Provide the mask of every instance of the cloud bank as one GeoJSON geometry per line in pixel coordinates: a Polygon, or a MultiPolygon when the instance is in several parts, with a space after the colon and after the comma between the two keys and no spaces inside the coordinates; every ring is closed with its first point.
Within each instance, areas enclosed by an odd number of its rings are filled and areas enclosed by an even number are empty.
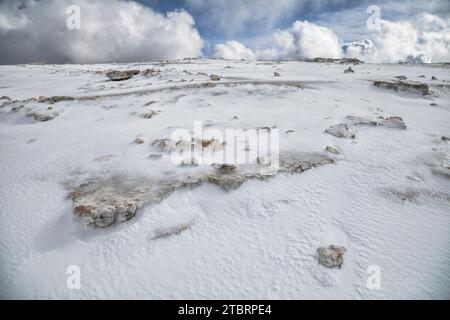
{"type": "Polygon", "coordinates": [[[194,25],[194,19],[184,10],[173,11],[163,15],[133,1],[109,0],[26,0],[24,1],[0,1],[0,64],[10,64],[32,62],[63,63],[88,63],[111,62],[157,61],[201,56],[203,41],[194,25]],[[69,30],[66,23],[69,16],[66,11],[70,5],[78,5],[81,11],[81,29],[69,30]]]}
{"type": "Polygon", "coordinates": [[[344,43],[336,35],[332,29],[304,21],[296,21],[291,28],[284,30],[279,30],[274,33],[265,49],[258,49],[252,50],[235,41],[216,45],[213,56],[229,59],[250,59],[248,57],[255,59],[272,60],[285,60],[303,58],[313,58],[317,57],[332,58],[348,57],[361,59],[367,62],[388,63],[407,62],[418,63],[441,62],[450,61],[450,19],[445,20],[433,14],[425,13],[417,16],[413,22],[403,21],[395,22],[379,19],[379,28],[373,30],[372,39],[367,39],[344,43]]]}

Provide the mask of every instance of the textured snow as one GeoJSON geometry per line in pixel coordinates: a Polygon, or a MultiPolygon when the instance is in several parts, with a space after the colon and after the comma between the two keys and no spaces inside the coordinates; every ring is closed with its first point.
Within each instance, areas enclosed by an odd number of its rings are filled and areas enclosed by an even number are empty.
{"type": "Polygon", "coordinates": [[[441,137],[450,137],[449,67],[445,65],[354,65],[354,74],[344,74],[345,65],[298,62],[257,62],[210,60],[185,60],[166,64],[90,65],[21,65],[0,67],[0,95],[21,101],[0,108],[0,298],[63,298],[80,299],[103,298],[159,298],[344,299],[450,298],[450,233],[449,142],[441,137]],[[128,177],[158,179],[202,172],[204,167],[177,167],[164,155],[158,160],[151,142],[165,138],[177,127],[192,129],[198,119],[215,128],[248,128],[277,126],[280,131],[280,149],[287,152],[322,153],[327,145],[339,149],[335,162],[297,174],[280,174],[267,181],[252,180],[229,192],[207,183],[197,188],[177,190],[159,203],[145,206],[133,220],[108,229],[83,229],[73,214],[73,202],[66,197],[71,187],[95,177],[105,178],[120,175],[128,177]],[[382,126],[348,126],[357,133],[355,139],[338,138],[323,132],[329,127],[344,122],[348,115],[369,118],[401,116],[407,127],[405,131],[382,126]],[[377,88],[369,80],[394,80],[399,75],[429,84],[432,93],[426,96],[377,88]],[[342,269],[327,269],[317,263],[317,248],[331,245],[345,246],[346,250],[342,269]],[[105,75],[106,71],[116,69],[137,69],[143,71],[150,68],[162,70],[158,76],[137,75],[128,81],[112,82],[105,75]],[[68,290],[66,269],[72,264],[81,268],[81,290],[68,290]],[[367,268],[374,265],[381,269],[381,289],[375,290],[367,288],[367,268]],[[23,100],[41,96],[70,96],[78,99],[50,104],[23,100]],[[54,112],[59,115],[43,123],[27,115],[31,112],[54,112]],[[221,79],[211,86],[210,74],[220,75],[221,79]],[[144,144],[132,143],[141,138],[144,144]]]}

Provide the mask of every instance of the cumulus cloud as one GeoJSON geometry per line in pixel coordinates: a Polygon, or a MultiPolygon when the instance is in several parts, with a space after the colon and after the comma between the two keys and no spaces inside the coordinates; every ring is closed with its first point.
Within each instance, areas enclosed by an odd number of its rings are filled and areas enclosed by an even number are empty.
{"type": "Polygon", "coordinates": [[[237,41],[229,41],[224,44],[217,44],[214,48],[214,52],[213,54],[215,58],[220,58],[234,60],[238,60],[242,59],[247,60],[254,60],[255,58],[253,51],[247,48],[241,43],[237,41]]]}
{"type": "Polygon", "coordinates": [[[284,30],[279,30],[275,32],[272,38],[272,42],[269,48],[256,50],[254,51],[235,41],[229,42],[225,44],[216,45],[214,56],[231,59],[231,55],[224,56],[223,53],[233,52],[233,59],[246,59],[245,56],[252,56],[258,59],[285,59],[308,58],[322,57],[335,58],[340,58],[342,54],[341,42],[331,29],[320,26],[304,21],[296,21],[291,28],[284,30]],[[239,50],[233,49],[238,47],[239,50]]]}
{"type": "MultiPolygon", "coordinates": [[[[233,44],[241,50],[234,50],[233,58],[246,59],[245,55],[240,53],[246,52],[246,56],[251,55],[258,59],[288,59],[323,57],[330,58],[348,57],[361,59],[367,62],[386,63],[409,62],[418,63],[441,62],[450,61],[450,19],[445,20],[433,14],[425,13],[416,17],[412,22],[406,21],[399,21],[395,22],[379,19],[379,29],[374,31],[371,39],[360,40],[342,44],[342,42],[331,29],[307,22],[297,21],[293,24],[292,28],[275,32],[271,41],[267,44],[265,49],[258,49],[252,50],[241,44],[233,44]]],[[[225,44],[220,46],[220,50],[215,51],[216,56],[227,58],[222,53],[232,49],[225,44]]]]}
{"type": "Polygon", "coordinates": [[[200,56],[204,42],[195,28],[193,19],[190,14],[182,10],[170,12],[164,15],[157,12],[134,1],[112,0],[99,0],[95,1],[85,0],[24,0],[20,1],[0,1],[0,63],[5,64],[32,62],[63,63],[84,63],[150,61],[175,59],[200,56]],[[78,5],[81,11],[81,29],[69,30],[66,23],[68,16],[66,9],[72,5],[78,5]]]}

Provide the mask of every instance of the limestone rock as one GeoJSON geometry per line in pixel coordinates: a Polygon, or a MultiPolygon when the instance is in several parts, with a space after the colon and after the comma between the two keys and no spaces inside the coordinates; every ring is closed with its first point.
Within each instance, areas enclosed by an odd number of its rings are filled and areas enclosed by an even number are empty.
{"type": "Polygon", "coordinates": [[[331,245],[327,247],[321,247],[317,249],[318,255],[318,263],[328,268],[332,268],[336,267],[341,268],[341,267],[344,262],[344,254],[346,251],[346,247],[331,245]]]}
{"type": "Polygon", "coordinates": [[[327,133],[339,138],[344,138],[353,139],[356,137],[356,133],[353,130],[349,129],[348,125],[343,123],[339,123],[341,124],[334,125],[325,130],[325,133],[327,133]]]}

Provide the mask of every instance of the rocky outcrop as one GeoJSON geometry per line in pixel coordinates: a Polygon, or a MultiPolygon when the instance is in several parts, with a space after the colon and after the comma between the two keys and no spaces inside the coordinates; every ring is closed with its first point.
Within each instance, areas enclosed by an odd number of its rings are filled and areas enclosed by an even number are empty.
{"type": "Polygon", "coordinates": [[[140,178],[124,176],[116,176],[105,178],[94,178],[74,188],[68,195],[74,205],[73,213],[80,220],[83,225],[101,228],[108,227],[116,223],[126,221],[134,217],[144,205],[158,203],[177,190],[185,188],[194,188],[206,183],[214,184],[226,191],[234,190],[238,188],[245,182],[252,179],[266,180],[280,173],[299,173],[321,165],[333,163],[333,160],[321,154],[305,154],[291,153],[280,156],[279,168],[272,170],[268,170],[261,164],[236,166],[228,164],[224,164],[212,172],[208,171],[196,176],[191,176],[158,180],[147,178],[140,178]]]}
{"type": "Polygon", "coordinates": [[[122,81],[130,79],[134,76],[140,73],[140,70],[126,70],[122,71],[118,70],[114,70],[114,71],[107,72],[106,75],[111,81],[122,81]]]}
{"type": "Polygon", "coordinates": [[[414,81],[394,80],[376,80],[372,82],[376,87],[395,91],[396,92],[409,92],[423,95],[424,96],[429,94],[430,92],[428,84],[414,81]]]}
{"type": "Polygon", "coordinates": [[[336,267],[341,268],[344,262],[344,255],[346,251],[346,247],[340,246],[331,245],[327,247],[321,247],[317,249],[318,255],[318,263],[328,268],[334,268],[336,267]]]}

